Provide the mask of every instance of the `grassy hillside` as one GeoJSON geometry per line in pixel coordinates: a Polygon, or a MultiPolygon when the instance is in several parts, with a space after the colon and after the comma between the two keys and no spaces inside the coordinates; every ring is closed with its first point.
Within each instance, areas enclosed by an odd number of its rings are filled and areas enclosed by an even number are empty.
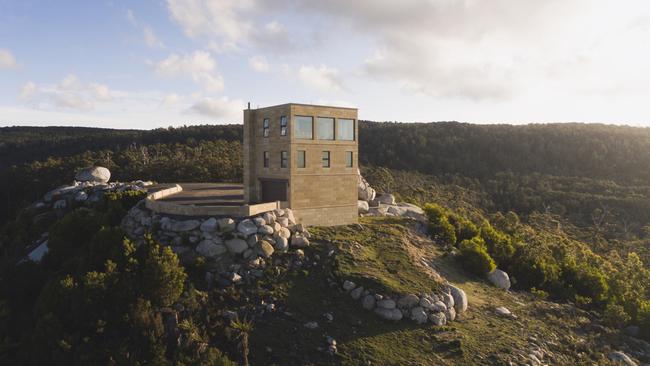
{"type": "MultiPolygon", "coordinates": [[[[609,364],[606,354],[629,341],[613,329],[601,328],[599,318],[570,304],[558,304],[538,298],[528,293],[506,293],[463,271],[456,259],[446,254],[442,248],[420,233],[410,220],[385,218],[364,218],[360,227],[355,225],[335,228],[313,228],[313,246],[305,251],[305,267],[294,271],[283,272],[271,277],[252,290],[243,289],[237,296],[255,304],[272,302],[277,310],[255,317],[250,343],[252,364],[290,365],[295,364],[388,365],[463,365],[526,364],[531,351],[541,350],[548,364],[609,364]],[[439,285],[441,276],[462,287],[468,294],[470,301],[469,310],[457,321],[442,327],[427,325],[418,326],[409,321],[393,323],[380,320],[339,288],[342,279],[354,279],[368,288],[388,294],[410,292],[418,293],[439,285]],[[498,316],[494,309],[498,306],[506,306],[516,315],[516,319],[498,316]],[[337,341],[338,353],[330,356],[326,351],[328,335],[337,341]],[[316,329],[305,328],[306,322],[318,322],[316,329]],[[330,314],[334,317],[330,323],[324,314],[330,314]]],[[[252,313],[255,305],[244,305],[241,301],[233,304],[228,310],[252,313]]]]}

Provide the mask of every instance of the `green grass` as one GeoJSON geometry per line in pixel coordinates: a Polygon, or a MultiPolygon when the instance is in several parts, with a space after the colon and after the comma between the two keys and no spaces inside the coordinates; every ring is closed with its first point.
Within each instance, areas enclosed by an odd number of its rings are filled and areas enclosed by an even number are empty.
{"type": "Polygon", "coordinates": [[[420,260],[408,251],[409,245],[407,235],[409,222],[402,219],[392,218],[373,218],[369,217],[361,219],[361,225],[351,225],[339,227],[315,228],[310,229],[314,242],[326,242],[334,244],[340,252],[336,256],[334,273],[342,280],[350,280],[371,290],[380,293],[397,295],[399,294],[429,292],[437,288],[439,284],[419,267],[413,264],[420,260]]]}
{"type": "Polygon", "coordinates": [[[331,228],[312,228],[312,245],[305,250],[307,265],[300,270],[282,271],[275,267],[267,269],[267,275],[253,286],[242,287],[236,301],[225,305],[233,310],[248,307],[254,323],[250,338],[250,359],[252,365],[505,365],[510,361],[522,362],[521,355],[528,355],[532,346],[529,336],[556,344],[548,347],[556,354],[555,360],[544,360],[549,364],[608,364],[606,356],[609,335],[585,335],[584,311],[576,313],[570,305],[560,305],[540,300],[529,294],[508,293],[490,286],[484,281],[463,272],[453,258],[442,256],[442,250],[424,238],[418,245],[408,220],[383,218],[362,220],[363,230],[356,225],[331,228]],[[414,262],[409,246],[425,246],[427,258],[434,260],[439,272],[466,291],[469,298],[469,310],[454,322],[446,326],[418,325],[408,320],[385,322],[363,307],[340,288],[340,278],[351,279],[373,290],[388,293],[418,292],[436,284],[414,262]],[[518,316],[516,320],[497,316],[493,311],[495,306],[506,306],[518,316]],[[274,303],[278,310],[271,314],[261,314],[254,307],[262,301],[274,303]],[[337,355],[327,355],[327,335],[337,340],[337,355]],[[318,321],[319,328],[307,329],[304,323],[318,321]],[[323,317],[325,313],[333,314],[334,320],[330,323],[323,317]],[[333,250],[338,253],[334,256],[327,256],[333,250]]]}

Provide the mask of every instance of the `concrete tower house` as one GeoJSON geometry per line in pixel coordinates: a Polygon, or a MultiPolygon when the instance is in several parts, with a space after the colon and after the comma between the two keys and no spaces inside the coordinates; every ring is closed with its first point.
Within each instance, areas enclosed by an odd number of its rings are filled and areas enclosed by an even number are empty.
{"type": "Polygon", "coordinates": [[[358,222],[357,200],[358,136],[357,109],[289,103],[270,107],[244,110],[244,132],[243,159],[244,202],[259,203],[280,201],[282,206],[292,208],[297,222],[307,225],[338,225],[358,222]]]}

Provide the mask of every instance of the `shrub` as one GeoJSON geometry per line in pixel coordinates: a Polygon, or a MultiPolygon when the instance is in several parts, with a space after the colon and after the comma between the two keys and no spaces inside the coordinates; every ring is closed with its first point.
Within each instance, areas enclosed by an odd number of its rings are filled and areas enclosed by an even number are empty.
{"type": "Polygon", "coordinates": [[[459,243],[465,240],[471,239],[479,234],[479,230],[477,226],[472,222],[457,215],[452,214],[448,216],[450,222],[454,227],[456,238],[456,242],[459,243]]]}
{"type": "Polygon", "coordinates": [[[509,269],[511,275],[517,279],[518,286],[525,289],[535,288],[540,289],[544,289],[553,294],[557,288],[560,274],[560,267],[552,256],[544,252],[535,251],[534,248],[527,247],[523,247],[515,256],[509,269]]]}
{"type": "Polygon", "coordinates": [[[463,267],[467,270],[478,275],[483,275],[490,272],[496,268],[494,261],[487,252],[486,250],[484,241],[479,237],[475,237],[469,240],[465,240],[461,242],[459,247],[460,251],[460,260],[463,264],[463,267]]]}
{"type": "Polygon", "coordinates": [[[446,210],[438,204],[430,203],[426,205],[424,209],[429,221],[429,229],[433,238],[442,242],[448,245],[454,245],[457,239],[454,226],[449,222],[446,210]]]}
{"type": "Polygon", "coordinates": [[[154,305],[159,306],[166,306],[170,305],[177,300],[182,293],[186,276],[182,266],[179,265],[178,257],[167,246],[163,247],[156,243],[151,238],[147,238],[144,244],[140,245],[137,250],[140,264],[143,267],[142,272],[142,284],[141,288],[154,305]]]}
{"type": "Polygon", "coordinates": [[[494,229],[486,220],[481,227],[480,232],[480,236],[485,242],[489,254],[493,257],[500,267],[507,268],[515,251],[515,247],[513,246],[511,237],[494,229]]]}
{"type": "Polygon", "coordinates": [[[73,255],[76,251],[86,245],[88,242],[100,228],[102,224],[101,219],[95,211],[84,208],[81,208],[69,213],[52,227],[49,233],[49,243],[48,241],[49,252],[46,256],[46,259],[53,259],[55,263],[74,257],[73,255]]]}
{"type": "Polygon", "coordinates": [[[650,339],[650,301],[639,301],[637,313],[637,319],[636,319],[641,331],[641,336],[646,339],[650,339]]]}
{"type": "Polygon", "coordinates": [[[611,326],[618,327],[625,325],[631,318],[625,311],[625,309],[620,305],[612,303],[608,303],[605,308],[603,315],[604,320],[606,324],[611,326]]]}
{"type": "Polygon", "coordinates": [[[570,258],[564,266],[562,273],[562,278],[566,286],[570,290],[575,291],[575,297],[581,296],[590,298],[595,303],[604,301],[607,297],[609,289],[606,277],[602,271],[588,264],[584,263],[576,264],[575,260],[570,258]]]}

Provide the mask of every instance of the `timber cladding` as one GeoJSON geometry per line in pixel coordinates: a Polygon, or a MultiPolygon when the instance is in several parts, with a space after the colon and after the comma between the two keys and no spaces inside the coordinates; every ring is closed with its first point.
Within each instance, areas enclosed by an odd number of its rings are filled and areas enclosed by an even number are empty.
{"type": "Polygon", "coordinates": [[[357,203],[358,132],[357,109],[349,108],[296,104],[284,104],[271,107],[244,110],[244,194],[246,202],[255,203],[264,201],[264,197],[277,197],[277,191],[272,195],[265,194],[262,189],[267,181],[280,182],[273,185],[275,191],[279,184],[286,186],[287,200],[284,206],[292,208],[298,222],[308,225],[338,225],[358,222],[357,203]],[[304,130],[311,118],[311,138],[305,138],[304,130]],[[297,119],[301,119],[303,135],[298,135],[297,119]]]}

